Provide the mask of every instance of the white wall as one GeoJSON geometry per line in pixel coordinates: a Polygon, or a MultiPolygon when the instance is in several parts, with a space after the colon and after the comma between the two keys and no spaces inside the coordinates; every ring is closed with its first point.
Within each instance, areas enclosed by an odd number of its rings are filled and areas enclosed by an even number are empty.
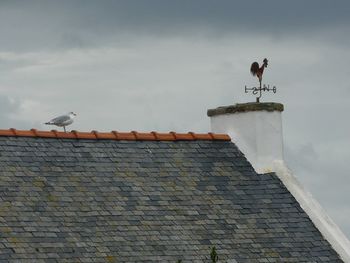
{"type": "Polygon", "coordinates": [[[230,114],[215,115],[211,117],[211,130],[215,133],[225,133],[229,135],[233,141],[245,155],[254,168],[258,173],[271,172],[273,168],[273,161],[278,160],[283,160],[283,140],[281,112],[279,111],[251,111],[249,112],[238,112],[230,114]]]}

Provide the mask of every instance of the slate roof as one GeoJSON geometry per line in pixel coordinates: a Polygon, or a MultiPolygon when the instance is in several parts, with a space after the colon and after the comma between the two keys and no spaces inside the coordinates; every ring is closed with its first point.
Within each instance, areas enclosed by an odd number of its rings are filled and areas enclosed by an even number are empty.
{"type": "Polygon", "coordinates": [[[209,262],[210,247],[216,246],[220,262],[261,262],[342,262],[293,197],[274,174],[257,174],[236,145],[225,138],[215,139],[215,134],[205,139],[193,136],[188,140],[157,140],[155,135],[154,140],[131,139],[70,139],[56,134],[53,138],[46,138],[28,130],[26,135],[17,132],[17,136],[11,131],[0,131],[0,262],[176,262],[181,259],[185,262],[209,262]]]}

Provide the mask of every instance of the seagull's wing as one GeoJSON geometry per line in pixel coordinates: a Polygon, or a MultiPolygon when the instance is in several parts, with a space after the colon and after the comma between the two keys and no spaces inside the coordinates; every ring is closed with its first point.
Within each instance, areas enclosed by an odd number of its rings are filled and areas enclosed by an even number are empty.
{"type": "Polygon", "coordinates": [[[69,115],[64,115],[57,117],[51,120],[50,123],[58,125],[56,124],[62,124],[66,122],[71,119],[69,115]]]}

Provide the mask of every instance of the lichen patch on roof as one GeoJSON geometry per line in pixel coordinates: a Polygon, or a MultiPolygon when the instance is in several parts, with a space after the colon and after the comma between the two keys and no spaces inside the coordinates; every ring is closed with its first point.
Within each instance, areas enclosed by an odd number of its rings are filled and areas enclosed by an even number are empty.
{"type": "Polygon", "coordinates": [[[238,104],[228,106],[220,107],[213,109],[208,109],[207,114],[210,117],[218,115],[237,113],[247,112],[258,111],[266,111],[270,112],[275,111],[280,111],[280,112],[284,111],[284,105],[280,103],[268,102],[259,103],[253,102],[249,102],[251,103],[236,103],[238,104]]]}
{"type": "Polygon", "coordinates": [[[107,132],[100,132],[96,131],[86,132],[82,132],[73,130],[70,132],[60,132],[56,130],[46,131],[40,131],[35,129],[27,130],[18,130],[11,128],[12,129],[2,130],[0,128],[0,136],[32,137],[51,138],[78,139],[101,139],[120,140],[143,141],[184,141],[203,140],[207,140],[230,141],[231,139],[228,135],[224,134],[206,133],[193,133],[195,132],[181,133],[172,132],[166,133],[159,133],[154,131],[147,133],[134,131],[128,132],[119,132],[115,131],[107,132]]]}

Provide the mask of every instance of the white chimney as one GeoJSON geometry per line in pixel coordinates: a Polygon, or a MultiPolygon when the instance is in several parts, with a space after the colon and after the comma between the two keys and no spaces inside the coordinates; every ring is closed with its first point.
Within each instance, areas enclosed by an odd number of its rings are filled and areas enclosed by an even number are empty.
{"type": "Polygon", "coordinates": [[[284,109],[283,104],[277,103],[253,103],[247,103],[209,109],[207,113],[211,120],[211,130],[215,133],[225,133],[229,135],[233,141],[245,155],[254,168],[259,173],[274,172],[274,161],[283,161],[283,145],[282,122],[281,113],[284,109]]]}

